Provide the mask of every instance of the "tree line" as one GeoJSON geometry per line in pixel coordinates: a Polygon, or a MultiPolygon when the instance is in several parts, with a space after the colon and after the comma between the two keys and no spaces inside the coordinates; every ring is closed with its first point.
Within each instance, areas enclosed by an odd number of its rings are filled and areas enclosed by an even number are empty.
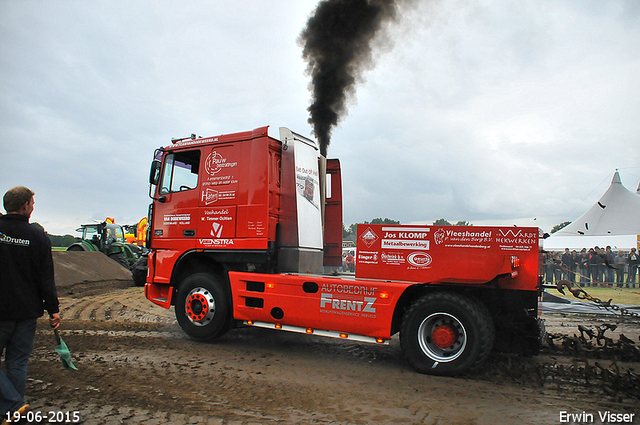
{"type": "Polygon", "coordinates": [[[59,235],[54,235],[47,233],[43,226],[36,222],[32,224],[42,229],[49,238],[52,247],[68,247],[74,243],[80,241],[80,238],[72,236],[68,234],[63,236],[59,235]]]}

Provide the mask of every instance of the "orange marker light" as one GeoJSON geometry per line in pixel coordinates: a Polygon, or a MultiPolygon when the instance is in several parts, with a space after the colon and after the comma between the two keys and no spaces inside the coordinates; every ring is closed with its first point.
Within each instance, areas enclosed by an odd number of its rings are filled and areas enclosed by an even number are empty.
{"type": "Polygon", "coordinates": [[[381,292],[380,294],[380,298],[383,299],[387,299],[389,298],[389,294],[385,292],[381,292]]]}
{"type": "Polygon", "coordinates": [[[275,284],[273,283],[267,283],[266,286],[267,289],[273,289],[275,288],[275,284]]]}
{"type": "Polygon", "coordinates": [[[252,321],[247,321],[248,326],[249,325],[253,325],[255,323],[252,321]]]}
{"type": "Polygon", "coordinates": [[[344,333],[340,333],[340,338],[348,338],[348,334],[344,333]]]}
{"type": "Polygon", "coordinates": [[[276,324],[275,327],[277,329],[282,329],[282,325],[280,324],[276,324]]]}
{"type": "Polygon", "coordinates": [[[313,329],[309,328],[307,328],[306,331],[307,334],[311,334],[313,333],[313,329]]]}

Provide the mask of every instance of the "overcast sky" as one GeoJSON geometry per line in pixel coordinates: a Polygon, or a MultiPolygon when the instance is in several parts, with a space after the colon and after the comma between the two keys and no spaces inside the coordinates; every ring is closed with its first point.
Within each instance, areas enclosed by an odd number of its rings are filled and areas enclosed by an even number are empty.
{"type": "MultiPolygon", "coordinates": [[[[408,224],[466,220],[474,224],[511,224],[539,226],[547,231],[560,222],[574,220],[592,206],[607,188],[617,168],[624,186],[635,192],[640,181],[640,1],[424,0],[404,10],[375,49],[375,66],[365,73],[347,115],[334,131],[328,154],[342,159],[345,225],[384,216],[408,224]]],[[[287,0],[147,1],[61,1],[1,0],[0,5],[0,192],[22,184],[36,191],[36,208],[32,218],[53,234],[74,234],[78,225],[111,216],[122,224],[135,223],[148,213],[148,172],[154,149],[192,133],[207,137],[270,125],[274,135],[280,125],[311,136],[307,108],[310,102],[309,81],[297,39],[318,1],[287,0]]]]}

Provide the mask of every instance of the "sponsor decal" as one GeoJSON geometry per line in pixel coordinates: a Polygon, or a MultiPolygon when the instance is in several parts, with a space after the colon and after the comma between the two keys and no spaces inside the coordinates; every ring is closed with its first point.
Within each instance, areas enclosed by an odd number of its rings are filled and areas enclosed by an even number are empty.
{"type": "Polygon", "coordinates": [[[201,200],[206,204],[204,205],[209,205],[218,201],[229,200],[235,199],[235,191],[220,191],[209,188],[204,189],[201,194],[201,200]]]}
{"type": "MultiPolygon", "coordinates": [[[[317,202],[315,202],[316,188],[319,184],[312,176],[308,174],[296,173],[296,185],[298,193],[301,197],[305,199],[312,205],[316,208],[319,209],[317,202]]],[[[306,168],[302,170],[307,171],[306,168]]]]}
{"type": "Polygon", "coordinates": [[[348,316],[368,318],[376,318],[376,307],[375,307],[377,287],[373,287],[361,285],[335,284],[323,284],[321,290],[320,309],[320,313],[333,314],[348,316]]]}
{"type": "Polygon", "coordinates": [[[229,215],[230,210],[228,208],[224,208],[222,209],[215,209],[205,210],[204,213],[205,216],[215,216],[212,218],[207,217],[209,218],[207,219],[224,220],[232,220],[232,217],[225,217],[229,215]]]}
{"type": "Polygon", "coordinates": [[[489,249],[493,240],[492,231],[488,230],[481,230],[475,231],[466,229],[462,230],[449,229],[447,230],[440,228],[434,234],[434,241],[436,245],[443,245],[449,248],[472,248],[489,249]]]}
{"type": "Polygon", "coordinates": [[[322,292],[355,295],[364,295],[375,296],[377,287],[371,287],[359,285],[332,284],[323,284],[321,288],[322,292]]]}
{"type": "Polygon", "coordinates": [[[405,258],[403,253],[397,252],[383,252],[381,255],[382,262],[388,265],[400,265],[405,264],[405,258]]]}
{"type": "Polygon", "coordinates": [[[246,223],[246,227],[248,232],[252,232],[255,236],[262,236],[266,235],[267,229],[264,221],[256,221],[248,220],[246,223]]]}
{"type": "Polygon", "coordinates": [[[317,177],[318,175],[318,171],[314,169],[310,168],[306,168],[295,165],[297,166],[295,167],[296,173],[300,173],[303,174],[317,177]]]}
{"type": "Polygon", "coordinates": [[[426,240],[392,240],[382,239],[382,249],[412,249],[429,250],[430,241],[426,240]]]}
{"type": "Polygon", "coordinates": [[[361,264],[378,264],[378,261],[381,255],[377,252],[363,251],[357,251],[357,262],[361,264]]]}
{"type": "Polygon", "coordinates": [[[364,231],[360,237],[360,239],[367,247],[371,247],[379,238],[375,232],[369,227],[364,231]]]}
{"type": "Polygon", "coordinates": [[[527,232],[520,229],[517,230],[513,229],[499,229],[499,235],[496,235],[496,241],[502,250],[511,251],[529,251],[538,245],[537,237],[537,232],[527,232]]]}
{"type": "Polygon", "coordinates": [[[486,230],[484,231],[478,231],[476,232],[467,230],[461,231],[450,230],[446,230],[445,233],[448,238],[472,239],[486,239],[491,237],[491,231],[486,230]]]}
{"type": "Polygon", "coordinates": [[[236,162],[228,162],[221,154],[216,151],[212,151],[208,156],[205,161],[205,169],[208,174],[213,176],[219,172],[224,168],[234,168],[239,164],[236,162]]]}
{"type": "Polygon", "coordinates": [[[202,186],[222,186],[226,185],[237,184],[238,182],[239,181],[232,176],[228,175],[227,176],[209,177],[208,180],[202,183],[202,186]]]}
{"type": "Polygon", "coordinates": [[[211,232],[210,231],[211,236],[213,236],[217,238],[220,238],[221,234],[222,234],[223,226],[222,224],[215,222],[214,222],[212,226],[213,228],[211,232]]]}
{"type": "Polygon", "coordinates": [[[175,146],[179,146],[181,147],[194,145],[208,143],[218,141],[218,137],[211,137],[209,138],[193,140],[191,139],[186,139],[179,141],[175,144],[175,146]]]}
{"type": "Polygon", "coordinates": [[[234,243],[233,239],[198,239],[199,243],[200,244],[206,248],[209,247],[224,247],[234,245],[234,243]]]}
{"type": "Polygon", "coordinates": [[[509,230],[499,229],[500,235],[496,237],[496,241],[500,243],[504,243],[523,244],[533,245],[537,244],[536,238],[538,235],[534,232],[525,232],[522,230],[517,230],[517,231],[510,229],[509,230]]]}
{"type": "Polygon", "coordinates": [[[204,214],[201,218],[202,221],[217,221],[215,222],[233,221],[234,219],[233,215],[231,215],[228,208],[219,209],[205,210],[204,214]]]}
{"type": "Polygon", "coordinates": [[[385,231],[383,238],[398,239],[426,239],[430,233],[421,231],[399,231],[395,232],[385,231]]]}
{"type": "Polygon", "coordinates": [[[10,236],[0,232],[0,243],[2,243],[21,246],[29,246],[30,244],[30,240],[18,238],[14,238],[10,236]]]}
{"type": "Polygon", "coordinates": [[[407,262],[415,267],[422,268],[428,267],[432,262],[432,257],[428,253],[420,252],[413,252],[407,256],[407,262]]]}
{"type": "Polygon", "coordinates": [[[408,249],[429,250],[430,246],[430,242],[428,238],[430,234],[430,229],[426,228],[399,228],[390,227],[386,228],[383,228],[384,234],[381,245],[383,249],[408,249]]]}
{"type": "Polygon", "coordinates": [[[213,207],[209,209],[204,209],[201,219],[202,222],[211,222],[211,226],[209,230],[205,230],[206,233],[208,231],[210,235],[216,238],[223,238],[223,229],[226,229],[226,237],[233,236],[233,231],[235,224],[235,207],[213,207]],[[230,228],[232,232],[228,232],[230,228]],[[224,225],[228,224],[228,226],[224,225]]]}
{"type": "Polygon", "coordinates": [[[207,205],[212,203],[218,201],[218,196],[219,192],[216,190],[208,188],[202,192],[202,201],[206,203],[207,205]]]}
{"type": "Polygon", "coordinates": [[[163,216],[163,225],[187,225],[191,223],[191,214],[168,214],[163,216]]]}
{"type": "Polygon", "coordinates": [[[360,317],[371,318],[376,318],[376,307],[374,306],[376,299],[375,297],[366,297],[350,299],[346,297],[336,298],[332,293],[321,293],[320,304],[320,313],[336,314],[340,315],[360,317]]]}

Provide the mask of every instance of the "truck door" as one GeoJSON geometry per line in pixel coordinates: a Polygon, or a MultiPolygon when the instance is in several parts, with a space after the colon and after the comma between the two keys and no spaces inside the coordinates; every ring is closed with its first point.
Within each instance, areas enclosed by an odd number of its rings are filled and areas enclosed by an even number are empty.
{"type": "Polygon", "coordinates": [[[164,157],[161,174],[157,189],[158,200],[155,204],[155,209],[153,217],[154,249],[170,249],[182,252],[195,247],[198,201],[198,186],[201,154],[199,150],[190,150],[188,151],[168,152],[164,157]]]}

